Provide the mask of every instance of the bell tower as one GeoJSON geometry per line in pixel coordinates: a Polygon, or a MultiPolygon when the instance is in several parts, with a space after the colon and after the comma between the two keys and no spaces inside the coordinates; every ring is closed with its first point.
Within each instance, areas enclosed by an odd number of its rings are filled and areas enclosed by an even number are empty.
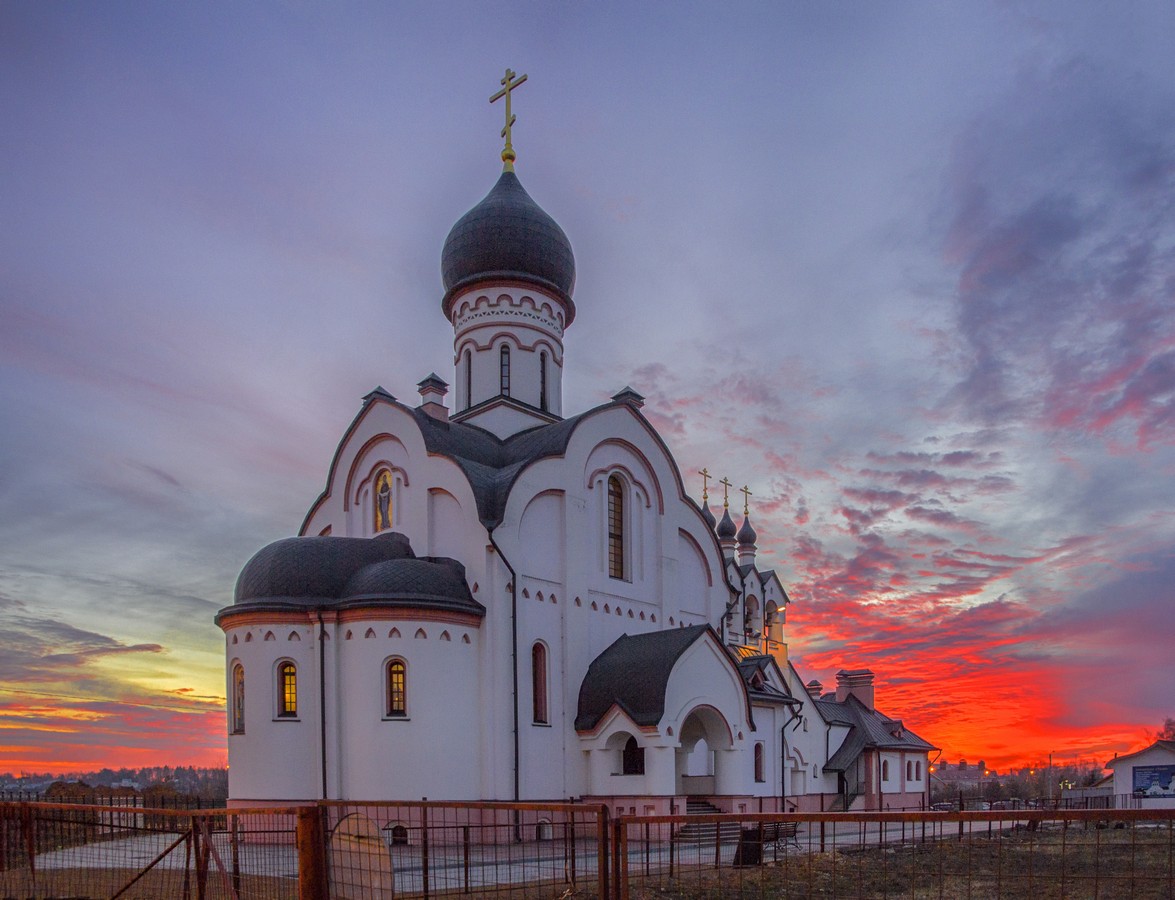
{"type": "Polygon", "coordinates": [[[527,79],[507,69],[500,90],[489,100],[506,99],[502,174],[488,195],[453,225],[442,250],[442,271],[445,293],[441,308],[454,329],[455,400],[452,420],[478,425],[503,438],[534,426],[562,419],[563,334],[576,315],[572,298],[575,276],[574,256],[568,239],[557,223],[531,199],[515,173],[510,93],[527,79]]]}

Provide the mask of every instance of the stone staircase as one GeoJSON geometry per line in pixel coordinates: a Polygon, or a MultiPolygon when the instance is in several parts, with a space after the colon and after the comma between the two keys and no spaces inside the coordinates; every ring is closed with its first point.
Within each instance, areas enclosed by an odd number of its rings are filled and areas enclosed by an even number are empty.
{"type": "MultiPolygon", "coordinates": [[[[676,837],[679,842],[696,843],[704,845],[713,845],[717,836],[721,843],[736,843],[739,838],[740,830],[738,822],[718,823],[687,823],[677,833],[676,837]]],[[[721,810],[704,800],[687,797],[686,815],[698,815],[721,814],[721,810]]]]}

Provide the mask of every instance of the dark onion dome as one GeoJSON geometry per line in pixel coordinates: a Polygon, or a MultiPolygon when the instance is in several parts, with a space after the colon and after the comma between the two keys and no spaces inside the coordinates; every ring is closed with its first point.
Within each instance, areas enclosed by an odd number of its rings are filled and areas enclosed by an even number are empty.
{"type": "Polygon", "coordinates": [[[750,523],[749,515],[744,517],[742,525],[738,531],[736,539],[740,545],[754,544],[757,539],[757,535],[750,523]]]}
{"type": "Polygon", "coordinates": [[[708,527],[712,530],[716,527],[716,519],[712,511],[709,506],[708,501],[702,505],[702,516],[708,527]]]}
{"type": "Polygon", "coordinates": [[[471,597],[462,564],[449,558],[416,558],[405,535],[388,531],[373,538],[323,536],[286,538],[263,547],[244,567],[238,579],[233,606],[220,611],[218,618],[242,609],[298,610],[378,605],[438,609],[484,616],[485,609],[471,597]]]}
{"type": "Polygon", "coordinates": [[[723,517],[719,522],[717,528],[717,535],[720,540],[730,540],[735,538],[736,530],[734,523],[730,516],[728,509],[724,509],[723,517]]]}
{"type": "Polygon", "coordinates": [[[442,253],[442,274],[445,291],[442,308],[448,319],[452,299],[459,291],[479,281],[496,279],[528,282],[552,294],[567,306],[565,326],[571,323],[575,312],[571,297],[575,280],[575,265],[571,245],[562,229],[528,194],[513,171],[503,172],[490,193],[454,225],[446,239],[442,253]]]}

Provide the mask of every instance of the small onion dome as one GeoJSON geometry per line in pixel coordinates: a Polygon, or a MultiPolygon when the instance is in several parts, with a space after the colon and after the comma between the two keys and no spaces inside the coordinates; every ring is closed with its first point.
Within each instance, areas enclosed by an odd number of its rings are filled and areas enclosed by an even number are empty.
{"type": "Polygon", "coordinates": [[[720,540],[732,540],[735,538],[736,530],[734,523],[730,516],[728,509],[724,509],[723,517],[719,522],[717,526],[717,535],[720,540]]]}
{"type": "Polygon", "coordinates": [[[562,301],[567,306],[565,326],[571,323],[575,312],[571,297],[575,280],[575,264],[571,246],[563,230],[528,194],[513,171],[504,172],[487,196],[458,220],[447,236],[442,253],[442,274],[445,293],[441,308],[449,319],[451,299],[461,290],[479,281],[492,280],[515,280],[531,283],[562,301]]]}
{"type": "Polygon", "coordinates": [[[712,530],[716,527],[716,519],[707,501],[702,507],[702,516],[708,527],[712,530]]]}
{"type": "Polygon", "coordinates": [[[757,534],[751,525],[749,520],[749,516],[745,516],[742,525],[739,529],[736,538],[740,545],[747,545],[754,544],[757,538],[757,534]]]}

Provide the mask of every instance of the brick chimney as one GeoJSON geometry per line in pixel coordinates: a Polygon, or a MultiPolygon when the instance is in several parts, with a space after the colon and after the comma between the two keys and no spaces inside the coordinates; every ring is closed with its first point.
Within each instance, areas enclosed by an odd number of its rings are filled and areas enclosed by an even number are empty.
{"type": "Polygon", "coordinates": [[[844,702],[850,695],[855,697],[870,710],[874,710],[874,673],[866,668],[858,670],[842,670],[837,673],[837,689],[836,696],[837,702],[844,702]]]}
{"type": "Polygon", "coordinates": [[[422,402],[418,408],[427,414],[442,421],[448,421],[449,412],[444,403],[444,398],[448,391],[448,384],[434,373],[431,373],[417,385],[422,402]]]}

